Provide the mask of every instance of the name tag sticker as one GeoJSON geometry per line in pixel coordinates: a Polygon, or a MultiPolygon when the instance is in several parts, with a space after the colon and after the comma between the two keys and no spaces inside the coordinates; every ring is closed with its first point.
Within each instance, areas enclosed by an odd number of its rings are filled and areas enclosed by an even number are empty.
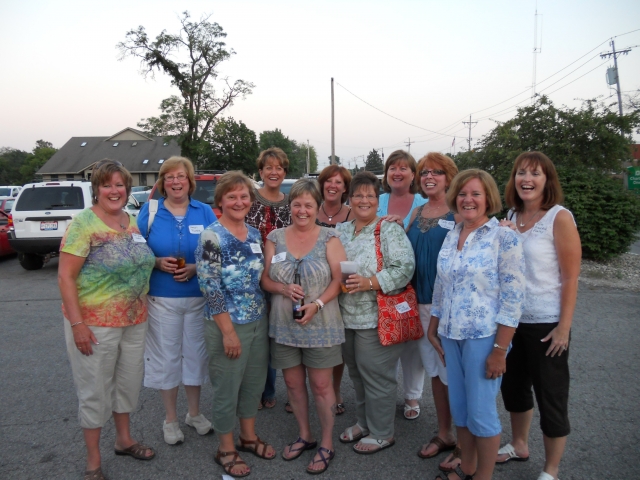
{"type": "Polygon", "coordinates": [[[193,234],[199,234],[203,232],[204,228],[204,226],[202,225],[190,225],[189,228],[190,233],[193,234]]]}
{"type": "Polygon", "coordinates": [[[407,312],[411,311],[411,308],[407,302],[406,301],[396,305],[395,307],[398,312],[402,314],[407,312]]]}
{"type": "Polygon", "coordinates": [[[262,251],[259,244],[257,243],[251,243],[250,246],[253,253],[261,254],[262,252],[262,251]]]}
{"type": "Polygon", "coordinates": [[[439,256],[443,258],[447,258],[451,256],[453,251],[451,248],[442,248],[439,253],[439,256]]]}
{"type": "Polygon", "coordinates": [[[139,243],[146,243],[146,242],[145,238],[141,235],[136,233],[132,233],[132,237],[134,241],[134,242],[139,243]]]}
{"type": "Polygon", "coordinates": [[[442,219],[441,218],[438,222],[438,225],[443,228],[448,230],[452,230],[455,226],[455,222],[442,219]]]}
{"type": "Polygon", "coordinates": [[[282,252],[278,254],[273,256],[272,259],[272,264],[278,263],[284,261],[286,258],[286,252],[282,252]]]}

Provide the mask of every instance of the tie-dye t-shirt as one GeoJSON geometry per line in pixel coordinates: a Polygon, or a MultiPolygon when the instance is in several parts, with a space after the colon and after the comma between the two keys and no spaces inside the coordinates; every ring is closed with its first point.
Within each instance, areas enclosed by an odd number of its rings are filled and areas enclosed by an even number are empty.
{"type": "MultiPolygon", "coordinates": [[[[146,295],[149,289],[149,280],[155,261],[154,255],[142,237],[136,237],[143,242],[135,241],[133,234],[140,235],[135,218],[131,217],[129,226],[125,232],[119,232],[110,228],[90,209],[85,209],[75,217],[67,229],[62,240],[60,251],[77,256],[86,258],[76,281],[83,322],[87,325],[103,327],[124,327],[141,323],[147,320],[146,295]]],[[[64,305],[63,312],[66,316],[64,305]]]]}

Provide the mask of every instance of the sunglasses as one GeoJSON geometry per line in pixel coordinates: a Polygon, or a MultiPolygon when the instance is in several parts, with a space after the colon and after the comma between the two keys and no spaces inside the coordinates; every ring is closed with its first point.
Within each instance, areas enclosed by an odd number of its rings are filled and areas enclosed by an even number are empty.
{"type": "Polygon", "coordinates": [[[420,171],[420,175],[421,177],[425,177],[429,175],[430,174],[433,176],[441,176],[446,174],[447,173],[443,170],[437,169],[434,169],[430,170],[422,170],[420,171]]]}

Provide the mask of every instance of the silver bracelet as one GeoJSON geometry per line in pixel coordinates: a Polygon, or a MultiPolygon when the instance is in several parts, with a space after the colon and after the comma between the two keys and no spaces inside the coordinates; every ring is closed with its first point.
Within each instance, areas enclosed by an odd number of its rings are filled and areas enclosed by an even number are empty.
{"type": "Polygon", "coordinates": [[[77,322],[73,324],[71,324],[71,328],[72,328],[80,324],[81,324],[85,323],[82,321],[78,321],[80,322],[77,322]]]}
{"type": "Polygon", "coordinates": [[[370,286],[370,291],[373,291],[374,290],[373,285],[371,278],[367,279],[369,280],[370,286]]]}

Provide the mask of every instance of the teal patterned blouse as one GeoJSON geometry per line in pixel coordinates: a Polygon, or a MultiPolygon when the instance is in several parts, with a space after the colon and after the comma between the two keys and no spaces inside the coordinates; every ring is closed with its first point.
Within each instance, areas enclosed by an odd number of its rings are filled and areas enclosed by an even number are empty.
{"type": "Polygon", "coordinates": [[[266,306],[264,294],[260,287],[260,281],[264,266],[262,239],[258,230],[248,225],[247,239],[243,243],[227,230],[223,225],[216,221],[205,229],[201,234],[198,246],[195,253],[198,282],[205,299],[205,320],[214,321],[213,315],[228,312],[234,324],[247,324],[261,319],[266,313],[266,306]]]}
{"type": "MultiPolygon", "coordinates": [[[[383,270],[377,273],[377,264],[374,233],[378,219],[371,224],[363,228],[358,236],[354,235],[355,221],[338,224],[335,229],[340,235],[340,239],[345,249],[348,260],[355,261],[359,264],[357,273],[365,277],[370,277],[375,274],[383,292],[389,294],[396,294],[409,283],[412,278],[415,267],[414,253],[411,244],[402,227],[394,222],[384,221],[381,226],[381,249],[383,256],[383,270]]],[[[360,329],[377,328],[378,322],[378,311],[375,291],[366,291],[353,294],[340,294],[339,301],[345,328],[360,329]]]]}

